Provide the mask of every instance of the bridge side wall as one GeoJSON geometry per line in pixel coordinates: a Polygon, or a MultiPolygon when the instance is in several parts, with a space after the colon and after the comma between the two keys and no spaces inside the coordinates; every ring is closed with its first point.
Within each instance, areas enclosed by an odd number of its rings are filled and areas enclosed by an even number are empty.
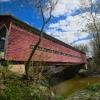
{"type": "MultiPolygon", "coordinates": [[[[20,27],[13,24],[12,23],[11,28],[8,39],[8,45],[6,57],[6,60],[21,61],[27,61],[28,58],[31,51],[32,50],[31,45],[35,45],[37,42],[39,38],[39,36],[35,34],[34,34],[31,32],[29,32],[21,28],[20,27]]],[[[85,56],[86,55],[79,52],[73,50],[69,48],[67,48],[57,43],[54,43],[54,42],[44,38],[42,38],[42,40],[39,46],[45,48],[51,49],[56,51],[60,51],[68,54],[70,54],[73,56],[68,56],[60,55],[55,53],[45,52],[41,50],[37,50],[33,58],[35,61],[39,61],[54,62],[61,62],[78,63],[85,63],[86,61],[85,56]],[[75,56],[77,57],[72,57],[75,56]]]]}
{"type": "Polygon", "coordinates": [[[7,29],[6,38],[5,42],[4,51],[2,52],[3,56],[3,57],[0,58],[5,59],[7,48],[8,41],[8,37],[9,33],[8,35],[10,28],[11,18],[10,17],[6,17],[0,16],[0,29],[5,25],[7,29]]]}

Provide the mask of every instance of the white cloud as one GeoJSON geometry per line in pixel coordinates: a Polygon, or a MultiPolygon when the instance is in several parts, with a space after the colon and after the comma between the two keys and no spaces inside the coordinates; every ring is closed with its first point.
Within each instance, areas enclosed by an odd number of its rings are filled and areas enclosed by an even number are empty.
{"type": "MultiPolygon", "coordinates": [[[[73,11],[73,10],[86,7],[90,7],[90,0],[58,0],[58,2],[56,6],[55,7],[54,11],[53,12],[53,16],[55,17],[59,17],[59,16],[67,14],[68,15],[69,14],[70,15],[73,11]]],[[[95,4],[97,0],[93,0],[91,1],[95,4]]]]}
{"type": "MultiPolygon", "coordinates": [[[[57,4],[55,9],[53,13],[53,16],[56,17],[64,16],[65,18],[66,19],[61,19],[58,21],[54,23],[51,23],[48,27],[47,33],[54,36],[55,37],[60,40],[66,43],[71,44],[73,42],[74,42],[73,45],[83,44],[87,44],[89,46],[89,50],[90,52],[92,47],[90,45],[90,38],[85,38],[89,36],[89,33],[85,32],[84,30],[84,32],[81,30],[86,29],[87,22],[88,23],[89,23],[94,20],[92,19],[89,12],[86,12],[82,13],[72,16],[70,16],[74,13],[72,12],[80,8],[80,1],[83,2],[83,7],[85,4],[88,8],[89,7],[89,3],[88,0],[83,0],[86,2],[84,2],[81,0],[59,0],[58,4],[57,4]]],[[[100,14],[97,14],[97,19],[100,19],[100,14]]],[[[95,0],[92,1],[95,2],[95,0]]]]}
{"type": "MultiPolygon", "coordinates": [[[[82,29],[84,29],[88,21],[89,20],[84,17],[79,16],[81,15],[76,15],[77,16],[70,16],[65,18],[67,19],[61,20],[60,20],[56,23],[51,23],[49,26],[49,30],[47,30],[47,33],[51,34],[50,33],[55,35],[56,34],[57,36],[60,35],[58,36],[60,37],[56,37],[61,40],[70,44],[72,42],[78,39],[79,38],[83,38],[89,35],[88,34],[87,32],[82,32],[82,29]],[[59,29],[63,31],[59,32],[59,29]]],[[[85,13],[83,14],[82,15],[83,16],[84,16],[90,13],[85,13]]]]}
{"type": "Polygon", "coordinates": [[[58,2],[53,13],[53,16],[58,17],[64,14],[66,14],[70,13],[74,10],[79,8],[79,0],[58,0],[58,2]]]}

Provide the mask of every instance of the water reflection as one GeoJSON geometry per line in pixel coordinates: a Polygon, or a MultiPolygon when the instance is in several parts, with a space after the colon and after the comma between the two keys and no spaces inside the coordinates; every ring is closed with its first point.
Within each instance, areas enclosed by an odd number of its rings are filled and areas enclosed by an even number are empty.
{"type": "Polygon", "coordinates": [[[55,93],[57,95],[61,95],[66,97],[67,96],[78,90],[80,90],[80,89],[92,84],[96,83],[100,83],[100,77],[93,77],[81,78],[78,76],[77,76],[73,78],[65,81],[56,85],[52,87],[52,89],[55,93]]]}

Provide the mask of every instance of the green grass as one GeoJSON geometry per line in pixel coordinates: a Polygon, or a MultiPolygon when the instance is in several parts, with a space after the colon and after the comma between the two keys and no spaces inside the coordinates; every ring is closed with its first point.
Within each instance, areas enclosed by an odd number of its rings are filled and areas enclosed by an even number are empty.
{"type": "Polygon", "coordinates": [[[96,83],[96,84],[88,86],[89,87],[86,87],[87,90],[92,91],[96,91],[100,90],[100,83],[96,83]]]}
{"type": "MultiPolygon", "coordinates": [[[[24,83],[17,79],[13,79],[13,80],[10,79],[8,80],[3,81],[2,85],[3,83],[5,85],[5,89],[1,95],[0,96],[0,100],[28,100],[28,96],[29,98],[30,96],[30,91],[31,93],[30,88],[27,87],[24,83]]],[[[30,97],[29,99],[30,100],[30,97]]]]}
{"type": "MultiPolygon", "coordinates": [[[[0,80],[0,88],[2,85],[6,88],[2,91],[4,92],[2,93],[0,93],[0,100],[49,100],[46,98],[51,97],[51,91],[46,87],[39,84],[34,84],[34,82],[30,83],[29,84],[27,87],[27,82],[26,80],[22,80],[22,78],[21,78],[15,74],[11,73],[13,74],[10,73],[8,74],[7,75],[7,76],[5,80],[4,79],[0,80]]],[[[63,100],[61,99],[53,99],[56,100],[63,100]]],[[[0,91],[1,92],[1,89],[0,91]]]]}

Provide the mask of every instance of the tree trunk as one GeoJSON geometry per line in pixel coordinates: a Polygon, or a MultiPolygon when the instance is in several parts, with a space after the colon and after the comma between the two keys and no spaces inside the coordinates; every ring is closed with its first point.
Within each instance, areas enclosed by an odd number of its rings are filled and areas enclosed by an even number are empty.
{"type": "Polygon", "coordinates": [[[32,50],[32,51],[28,59],[28,60],[25,65],[25,78],[28,79],[29,79],[29,73],[28,75],[29,69],[29,65],[32,58],[35,53],[36,50],[40,43],[43,36],[43,30],[45,26],[45,22],[42,26],[40,33],[40,36],[38,41],[32,50]]]}

